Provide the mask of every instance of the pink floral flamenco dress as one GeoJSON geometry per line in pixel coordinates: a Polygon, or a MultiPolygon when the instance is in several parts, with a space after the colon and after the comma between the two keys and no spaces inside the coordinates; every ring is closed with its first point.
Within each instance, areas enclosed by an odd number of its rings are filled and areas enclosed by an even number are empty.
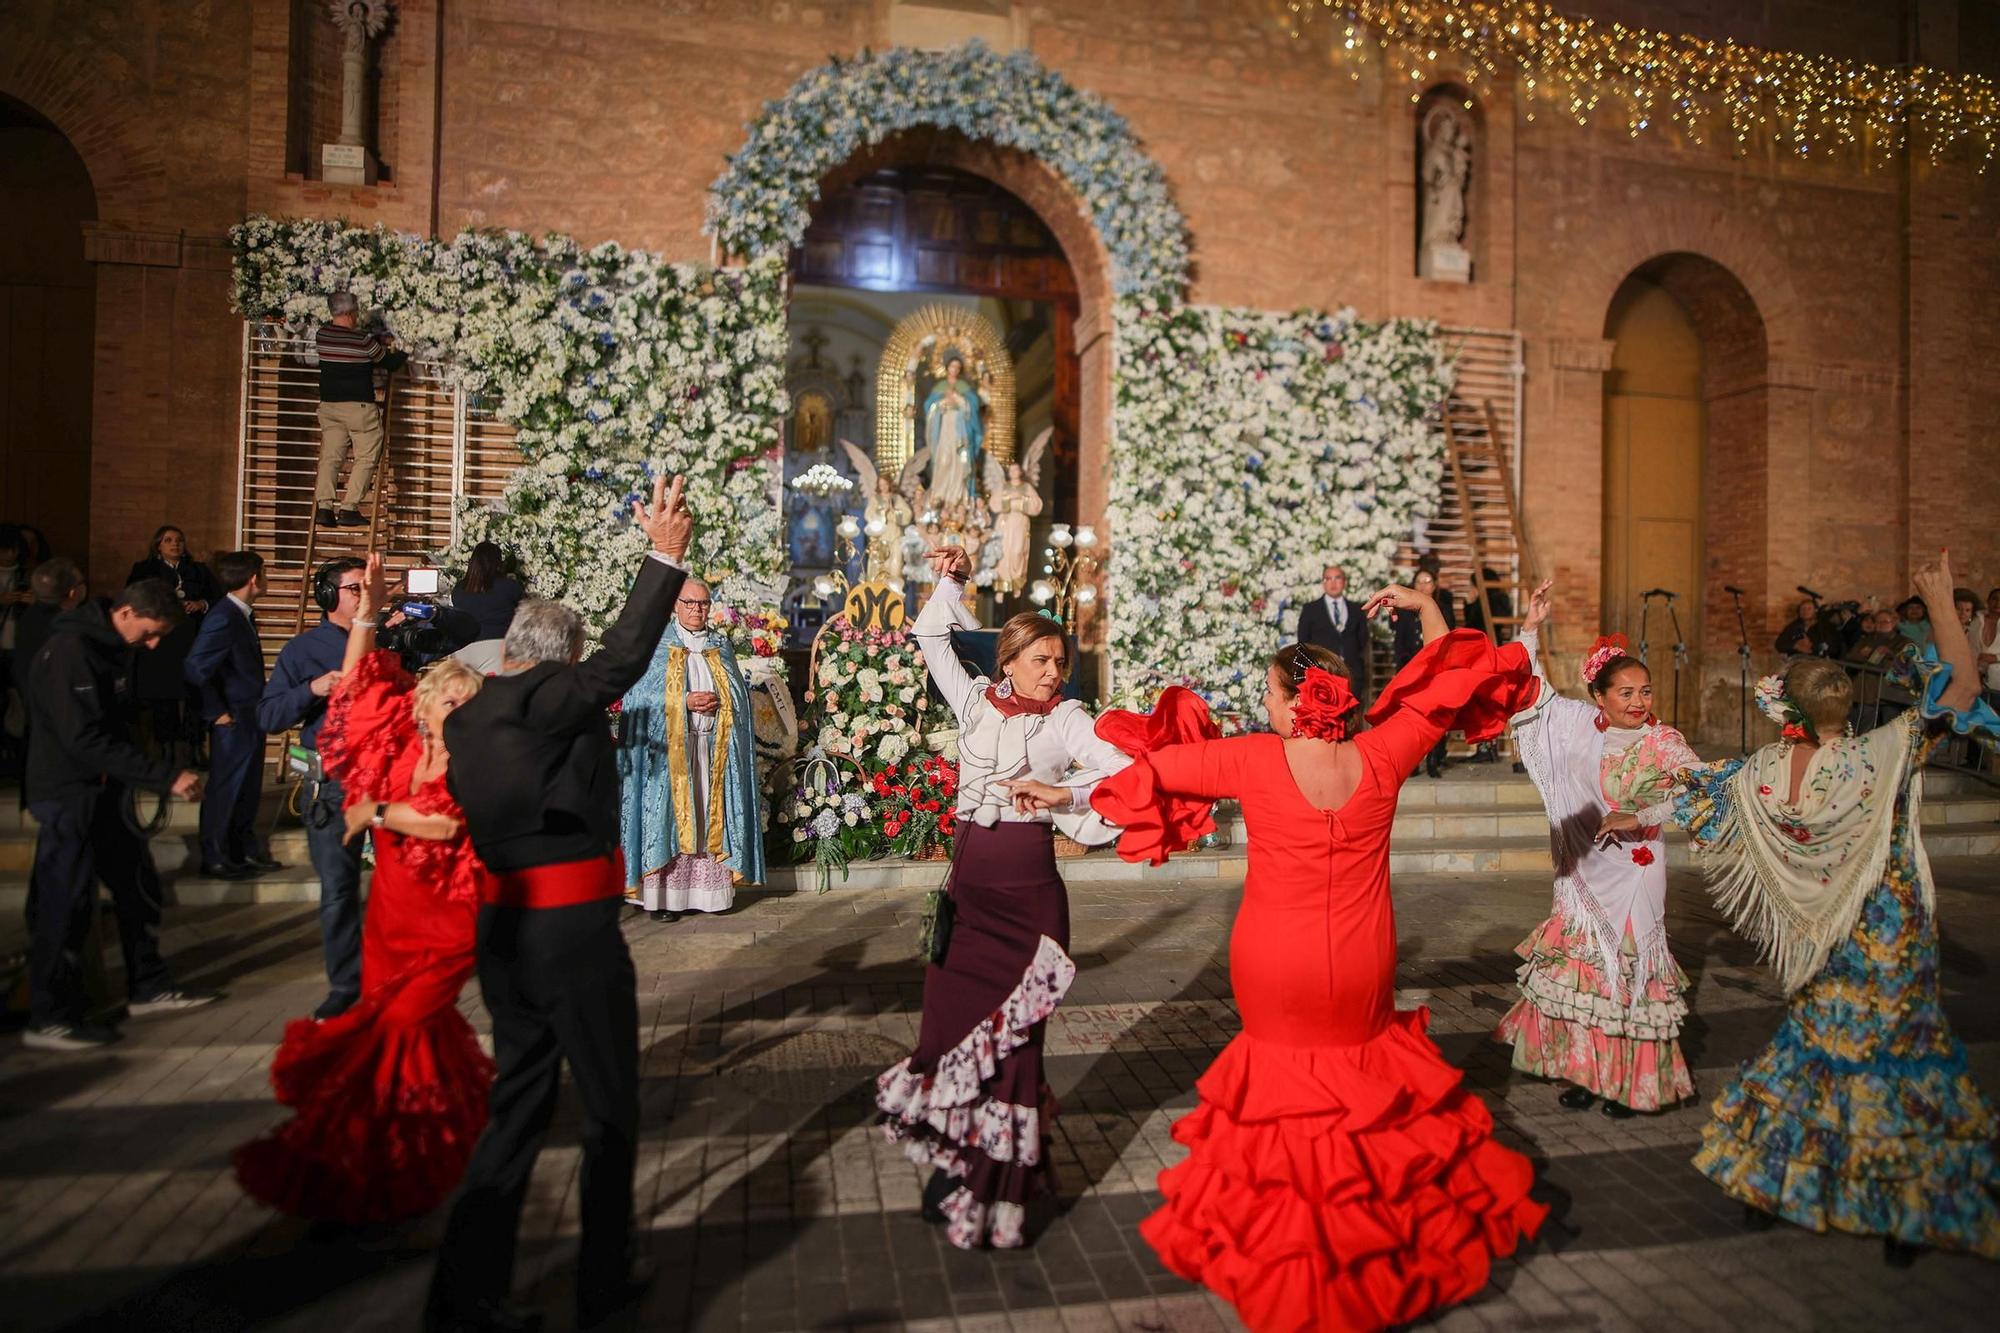
{"type": "MultiPolygon", "coordinates": [[[[351,1225],[393,1222],[431,1212],[455,1190],[485,1124],[494,1068],[456,1002],[474,967],[474,926],[486,873],[464,834],[450,841],[423,840],[377,829],[374,870],[364,918],[362,995],[355,1007],[327,1022],[289,1022],[270,1074],[278,1102],[294,1109],[294,1118],[234,1152],[239,1184],[253,1197],[290,1215],[351,1225]]],[[[441,776],[412,789],[422,750],[412,711],[413,682],[392,652],[368,655],[332,696],[320,740],[322,762],[352,799],[406,801],[422,813],[462,817],[441,776]]]]}

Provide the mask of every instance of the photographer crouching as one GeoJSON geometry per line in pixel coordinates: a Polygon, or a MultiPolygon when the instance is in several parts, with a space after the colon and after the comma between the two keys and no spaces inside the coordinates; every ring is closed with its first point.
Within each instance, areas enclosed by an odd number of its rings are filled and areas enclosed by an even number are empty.
{"type": "Polygon", "coordinates": [[[149,846],[129,808],[132,788],[167,791],[187,801],[200,798],[200,775],[151,759],[131,741],[124,699],[129,651],[152,649],[183,618],[181,604],[167,583],[148,579],[129,586],[106,608],[89,600],[57,617],[28,670],[29,745],[24,788],[28,809],[37,821],[30,959],[31,1022],[23,1037],[26,1047],[54,1051],[84,1051],[107,1045],[121,1036],[115,1025],[91,1022],[83,983],[82,954],[96,908],[96,883],[101,877],[112,892],[124,957],[129,1015],[193,1007],[219,999],[218,994],[173,986],[158,946],[164,891],[149,846]]]}

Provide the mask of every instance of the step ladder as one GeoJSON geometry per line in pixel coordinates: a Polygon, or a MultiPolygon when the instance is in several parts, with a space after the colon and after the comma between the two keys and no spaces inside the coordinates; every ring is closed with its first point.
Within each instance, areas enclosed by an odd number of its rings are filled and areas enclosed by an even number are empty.
{"type": "MultiPolygon", "coordinates": [[[[308,609],[319,610],[313,600],[314,574],[323,561],[348,557],[365,558],[376,551],[386,532],[384,517],[390,507],[393,490],[393,441],[395,437],[395,373],[377,375],[377,403],[382,417],[383,449],[373,480],[372,493],[360,501],[367,506],[367,527],[331,527],[317,521],[317,496],[313,513],[309,513],[291,632],[294,636],[306,629],[308,609]]],[[[350,473],[356,461],[350,453],[344,474],[350,473]]]]}

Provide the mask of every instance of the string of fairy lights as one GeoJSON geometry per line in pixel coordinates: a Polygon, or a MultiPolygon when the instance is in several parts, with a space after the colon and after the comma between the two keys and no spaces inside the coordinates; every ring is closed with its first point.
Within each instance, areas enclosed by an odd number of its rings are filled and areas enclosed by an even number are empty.
{"type": "Polygon", "coordinates": [[[1534,0],[1280,0],[1293,36],[1327,35],[1331,54],[1356,78],[1371,59],[1385,63],[1392,78],[1408,77],[1414,101],[1435,75],[1440,58],[1474,81],[1513,75],[1525,93],[1527,118],[1551,105],[1580,124],[1620,123],[1630,136],[1675,127],[1693,143],[1728,142],[1739,155],[1760,139],[1805,159],[1850,153],[1872,169],[1909,150],[1938,161],[1964,143],[1982,172],[2000,143],[2000,95],[1992,79],[1922,66],[1890,66],[1632,27],[1563,13],[1534,0]]]}

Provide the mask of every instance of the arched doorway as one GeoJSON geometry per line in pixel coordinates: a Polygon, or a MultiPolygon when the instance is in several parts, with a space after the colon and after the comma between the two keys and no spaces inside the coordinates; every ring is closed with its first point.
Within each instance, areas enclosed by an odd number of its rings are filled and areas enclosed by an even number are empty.
{"type": "MultiPolygon", "coordinates": [[[[95,280],[83,248],[83,224],[97,217],[97,198],[85,164],[65,135],[25,105],[0,96],[0,196],[9,202],[0,212],[0,356],[10,369],[0,380],[0,521],[30,523],[41,530],[55,550],[84,560],[88,552],[95,280]]],[[[92,571],[100,587],[114,583],[121,571],[92,571]]]]}
{"type": "MultiPolygon", "coordinates": [[[[929,310],[963,308],[967,324],[997,330],[1007,364],[1013,450],[1023,450],[1046,429],[1051,433],[1037,488],[1041,504],[1032,549],[1053,523],[1101,523],[1104,498],[1102,479],[1085,494],[1084,453],[1102,451],[1108,420],[1085,421],[1083,366],[1087,356],[1096,362],[1092,378],[1108,386],[1108,342],[1079,350],[1086,298],[1062,240],[1038,207],[1008,186],[1046,172],[1031,160],[942,131],[912,131],[876,147],[827,178],[803,243],[792,252],[788,380],[795,406],[785,427],[788,531],[794,573],[787,606],[796,639],[816,628],[810,577],[825,564],[840,511],[859,516],[865,498],[801,496],[788,482],[820,462],[848,474],[854,471],[839,448],[826,449],[819,422],[831,416],[833,441],[850,440],[875,454],[891,406],[876,388],[881,359],[897,330],[929,310]]],[[[985,592],[986,613],[997,617],[1032,606],[1020,588],[985,592]]]]}
{"type": "Polygon", "coordinates": [[[1735,526],[1730,487],[1764,466],[1767,357],[1763,323],[1744,287],[1727,269],[1701,256],[1683,253],[1659,257],[1633,271],[1618,289],[1607,312],[1604,335],[1613,345],[1610,370],[1604,378],[1602,622],[1607,632],[1624,632],[1653,666],[1658,712],[1692,734],[1703,716],[1704,667],[1726,659],[1722,585],[1741,577],[1716,551],[1715,534],[1735,526]],[[1676,644],[1685,646],[1675,698],[1676,644]]]}

